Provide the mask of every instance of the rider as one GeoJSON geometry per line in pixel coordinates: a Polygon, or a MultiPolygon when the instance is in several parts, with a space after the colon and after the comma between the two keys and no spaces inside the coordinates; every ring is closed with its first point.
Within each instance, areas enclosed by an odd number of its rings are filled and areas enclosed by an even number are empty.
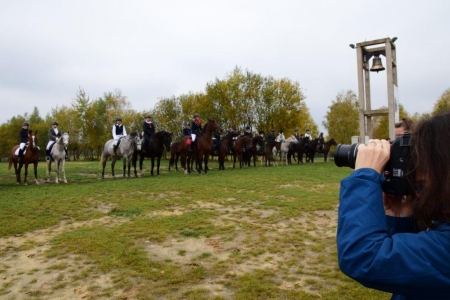
{"type": "Polygon", "coordinates": [[[116,119],[116,123],[112,128],[112,135],[114,140],[113,145],[114,155],[116,155],[116,151],[118,146],[119,140],[123,137],[127,135],[125,126],[122,123],[122,118],[118,117],[116,119]]]}
{"type": "Polygon", "coordinates": [[[309,138],[311,141],[312,139],[311,133],[309,129],[307,129],[305,135],[304,136],[309,138]]]}
{"type": "Polygon", "coordinates": [[[220,141],[221,136],[219,131],[214,131],[213,134],[213,147],[214,151],[218,154],[220,150],[220,145],[221,139],[220,141]]]}
{"type": "Polygon", "coordinates": [[[202,129],[201,125],[201,121],[198,113],[195,113],[193,116],[194,119],[193,119],[191,127],[192,131],[191,137],[193,145],[194,143],[195,145],[196,136],[201,133],[202,129]]]}
{"type": "Polygon", "coordinates": [[[293,135],[298,141],[300,138],[298,131],[300,130],[296,129],[295,130],[293,135]]]}
{"type": "MultiPolygon", "coordinates": [[[[53,127],[49,129],[49,141],[46,147],[46,161],[50,161],[50,157],[51,149],[54,143],[62,136],[62,132],[58,129],[58,125],[59,125],[57,121],[53,121],[51,124],[52,126],[53,127]]],[[[64,147],[65,151],[65,159],[68,159],[67,149],[68,148],[64,147]]]]}
{"type": "Polygon", "coordinates": [[[276,138],[274,132],[276,131],[273,129],[272,128],[269,134],[268,133],[267,141],[270,142],[275,142],[276,138]]]}
{"type": "MultiPolygon", "coordinates": [[[[250,126],[247,126],[245,132],[244,131],[244,136],[246,136],[250,138],[250,139],[254,137],[253,136],[250,126]]],[[[248,150],[247,149],[247,143],[244,143],[243,146],[244,151],[248,150]]]]}
{"type": "Polygon", "coordinates": [[[185,128],[183,130],[183,136],[191,136],[192,132],[191,127],[190,129],[190,124],[188,121],[185,125],[185,128]]]}
{"type": "Polygon", "coordinates": [[[320,132],[319,136],[318,137],[318,151],[322,151],[323,150],[324,142],[323,132],[320,132]]]}
{"type": "Polygon", "coordinates": [[[22,125],[22,127],[19,133],[20,144],[19,145],[18,162],[21,162],[23,155],[23,153],[27,144],[28,140],[29,132],[29,124],[28,122],[24,122],[22,125]]]}
{"type": "Polygon", "coordinates": [[[143,141],[143,148],[142,152],[146,152],[146,150],[145,150],[150,144],[151,139],[153,134],[155,134],[155,125],[152,123],[150,115],[146,115],[145,118],[145,120],[143,124],[143,130],[144,134],[143,141]]]}

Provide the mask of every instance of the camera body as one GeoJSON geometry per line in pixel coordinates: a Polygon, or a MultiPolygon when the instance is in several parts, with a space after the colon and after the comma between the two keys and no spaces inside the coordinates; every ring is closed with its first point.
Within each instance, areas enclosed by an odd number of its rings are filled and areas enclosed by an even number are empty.
{"type": "MultiPolygon", "coordinates": [[[[402,136],[398,137],[391,143],[390,158],[384,169],[385,171],[385,179],[382,184],[382,188],[384,192],[393,195],[407,195],[409,192],[408,184],[405,176],[407,172],[408,161],[411,144],[411,137],[409,132],[405,132],[402,136]]],[[[337,167],[349,167],[354,169],[357,156],[358,148],[359,144],[346,145],[344,144],[338,144],[334,154],[334,161],[337,167]]]]}

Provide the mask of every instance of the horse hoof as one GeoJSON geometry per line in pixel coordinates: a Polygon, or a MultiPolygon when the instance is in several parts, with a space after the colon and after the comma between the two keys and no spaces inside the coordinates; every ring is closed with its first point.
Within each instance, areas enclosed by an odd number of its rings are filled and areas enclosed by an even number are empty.
{"type": "Polygon", "coordinates": [[[63,182],[67,184],[68,183],[67,180],[63,180],[65,181],[63,182]]]}

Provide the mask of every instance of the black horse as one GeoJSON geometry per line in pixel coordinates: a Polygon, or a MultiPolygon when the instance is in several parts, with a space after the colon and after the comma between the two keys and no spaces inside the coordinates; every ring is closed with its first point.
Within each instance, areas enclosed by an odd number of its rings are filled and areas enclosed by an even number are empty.
{"type": "MultiPolygon", "coordinates": [[[[297,154],[298,159],[297,162],[299,164],[303,164],[303,156],[305,152],[306,149],[308,149],[310,141],[309,137],[303,137],[298,140],[298,143],[292,145],[292,149],[295,154],[297,154]]],[[[294,155],[294,159],[295,161],[295,157],[294,155]]]]}
{"type": "Polygon", "coordinates": [[[265,156],[265,146],[263,138],[260,136],[256,136],[251,139],[251,146],[244,154],[244,159],[245,163],[249,166],[251,166],[251,158],[253,157],[254,168],[255,166],[256,168],[256,161],[258,156],[265,156]]]}
{"type": "Polygon", "coordinates": [[[154,176],[154,162],[156,157],[157,163],[157,175],[160,175],[160,161],[163,154],[165,148],[166,152],[170,153],[170,147],[172,139],[172,133],[165,131],[160,131],[153,134],[150,142],[145,144],[145,148],[143,143],[142,151],[137,151],[133,158],[133,166],[136,167],[137,156],[140,155],[139,166],[142,174],[142,167],[144,158],[146,157],[151,159],[151,175],[154,176]]]}

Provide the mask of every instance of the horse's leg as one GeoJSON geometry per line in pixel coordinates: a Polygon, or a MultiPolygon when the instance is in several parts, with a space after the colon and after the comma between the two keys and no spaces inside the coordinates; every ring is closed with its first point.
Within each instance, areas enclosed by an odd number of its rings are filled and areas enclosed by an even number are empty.
{"type": "Polygon", "coordinates": [[[24,185],[27,185],[28,168],[28,164],[25,164],[24,179],[24,185]]]}
{"type": "Polygon", "coordinates": [[[56,160],[55,161],[55,183],[59,183],[59,174],[60,160],[58,159],[56,160]]]}
{"type": "Polygon", "coordinates": [[[50,181],[51,164],[51,159],[47,161],[46,164],[47,164],[46,173],[47,177],[46,182],[49,183],[50,181]]]}
{"type": "Polygon", "coordinates": [[[152,177],[154,173],[153,169],[154,171],[154,156],[152,156],[151,159],[151,173],[150,171],[151,175],[152,177]]]}
{"type": "Polygon", "coordinates": [[[38,161],[36,161],[32,164],[34,164],[34,172],[35,182],[38,186],[40,184],[38,180],[37,173],[37,171],[38,161]]]}
{"type": "Polygon", "coordinates": [[[62,159],[61,164],[62,171],[63,177],[64,184],[65,183],[67,183],[66,175],[65,170],[65,159],[62,159]]]}
{"type": "Polygon", "coordinates": [[[157,174],[159,177],[160,173],[160,164],[161,156],[158,156],[157,159],[157,174]]]}
{"type": "Polygon", "coordinates": [[[127,157],[123,156],[122,158],[123,172],[123,178],[126,178],[126,173],[127,161],[127,157]]]}
{"type": "Polygon", "coordinates": [[[102,162],[101,160],[102,166],[102,177],[100,178],[104,179],[104,175],[105,171],[106,163],[108,156],[104,155],[104,157],[102,154],[102,162]]]}
{"type": "Polygon", "coordinates": [[[208,168],[209,154],[205,155],[204,157],[205,173],[206,175],[209,169],[208,168]]]}
{"type": "Polygon", "coordinates": [[[324,153],[324,161],[326,164],[327,160],[327,156],[329,151],[324,151],[323,155],[324,153]]]}
{"type": "Polygon", "coordinates": [[[115,176],[114,169],[117,158],[117,156],[113,155],[112,158],[111,167],[112,173],[112,177],[115,178],[115,176]]]}

